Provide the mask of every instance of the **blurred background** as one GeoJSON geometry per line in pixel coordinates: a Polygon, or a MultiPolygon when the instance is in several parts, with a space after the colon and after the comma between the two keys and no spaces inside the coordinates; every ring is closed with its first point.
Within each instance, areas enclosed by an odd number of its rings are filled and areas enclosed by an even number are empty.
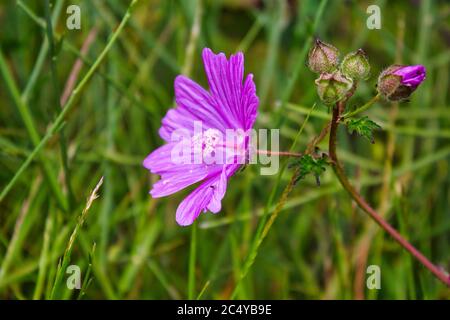
{"type": "MultiPolygon", "coordinates": [[[[201,57],[203,46],[228,54],[244,51],[246,73],[254,73],[260,104],[256,128],[280,128],[281,149],[289,149],[302,124],[306,124],[295,149],[300,153],[326,122],[329,110],[319,102],[314,85],[315,76],[305,65],[307,53],[315,36],[337,47],[342,55],[363,47],[373,67],[370,79],[362,84],[349,104],[350,109],[361,105],[376,94],[376,78],[383,69],[393,63],[424,64],[428,77],[408,101],[398,104],[379,102],[365,113],[383,127],[375,133],[375,145],[355,135],[339,131],[339,153],[348,174],[365,197],[393,225],[436,264],[450,270],[450,176],[449,167],[450,145],[449,73],[450,57],[450,5],[448,1],[318,1],[196,0],[138,1],[123,29],[117,29],[127,10],[129,1],[24,1],[4,1],[0,5],[0,192],[0,299],[176,299],[180,298],[229,299],[239,282],[238,299],[449,299],[450,292],[360,211],[341,187],[329,168],[317,187],[313,176],[298,182],[260,248],[246,278],[239,281],[262,213],[271,213],[293,172],[288,169],[278,176],[261,176],[257,164],[231,178],[220,214],[202,214],[194,227],[179,227],[174,220],[178,203],[189,193],[185,190],[166,198],[152,199],[148,192],[158,177],[150,175],[141,164],[146,155],[163,143],[157,133],[163,115],[173,106],[173,80],[182,72],[207,88],[201,57]],[[20,168],[67,105],[69,94],[91,69],[95,72],[76,94],[62,123],[22,173],[20,168]],[[370,264],[381,267],[381,289],[369,290],[366,284],[370,264]],[[81,273],[81,290],[71,290],[65,285],[72,273],[65,273],[68,265],[78,266],[81,273]],[[381,16],[381,29],[367,29],[368,5],[378,5],[381,16]],[[77,5],[80,10],[80,29],[69,30],[67,23],[75,11],[66,12],[69,5],[77,5]],[[121,32],[96,70],[91,67],[117,30],[121,32]],[[88,197],[103,175],[103,183],[89,209],[84,211],[88,197]]],[[[318,146],[327,151],[327,140],[318,146]]]]}

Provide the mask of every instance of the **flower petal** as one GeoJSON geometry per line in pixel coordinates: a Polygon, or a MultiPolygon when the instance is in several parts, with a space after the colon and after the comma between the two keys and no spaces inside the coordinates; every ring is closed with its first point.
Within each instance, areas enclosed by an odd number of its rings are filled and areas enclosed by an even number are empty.
{"type": "Polygon", "coordinates": [[[172,170],[161,174],[161,179],[152,186],[152,190],[150,192],[153,198],[157,198],[166,196],[177,192],[208,177],[217,175],[221,171],[221,166],[215,165],[194,164],[192,165],[180,165],[172,170]]]}
{"type": "Polygon", "coordinates": [[[171,159],[172,150],[176,143],[168,143],[156,149],[145,158],[142,165],[152,173],[158,174],[158,173],[170,170],[176,167],[178,165],[172,162],[171,159]]]}
{"type": "Polygon", "coordinates": [[[402,77],[402,84],[411,87],[416,88],[425,79],[426,75],[426,70],[424,66],[422,65],[414,65],[412,66],[405,66],[400,68],[393,73],[396,75],[398,75],[402,77]]]}
{"type": "Polygon", "coordinates": [[[214,213],[221,211],[221,203],[226,191],[228,178],[233,175],[240,166],[237,164],[223,166],[222,172],[219,173],[211,177],[199,186],[181,202],[177,209],[176,216],[176,220],[179,225],[186,226],[192,224],[202,211],[206,212],[208,210],[214,213]]]}
{"type": "Polygon", "coordinates": [[[243,54],[239,53],[235,55],[231,55],[229,60],[227,60],[225,54],[221,53],[215,55],[209,48],[205,48],[202,53],[205,70],[210,89],[211,95],[223,109],[232,126],[231,128],[242,128],[243,124],[243,115],[240,109],[244,68],[243,64],[244,62],[243,54]]]}
{"type": "Polygon", "coordinates": [[[178,163],[173,160],[172,150],[176,144],[174,143],[169,143],[157,149],[147,156],[143,163],[144,167],[151,171],[152,173],[161,175],[161,179],[153,185],[150,194],[155,198],[166,196],[179,191],[210,176],[217,175],[222,169],[223,165],[211,164],[188,164],[178,163]]]}
{"type": "Polygon", "coordinates": [[[212,197],[214,191],[211,187],[214,182],[216,182],[218,176],[214,176],[203,183],[199,186],[186,197],[180,204],[177,209],[176,214],[176,220],[179,225],[184,226],[191,225],[193,222],[199,215],[208,205],[212,197]]]}
{"type": "Polygon", "coordinates": [[[249,74],[243,85],[244,69],[244,55],[240,52],[235,55],[231,55],[228,61],[223,53],[215,54],[208,48],[205,48],[202,53],[205,70],[210,89],[211,95],[224,110],[226,116],[232,124],[232,128],[242,128],[246,130],[251,128],[256,118],[257,110],[259,101],[256,95],[256,88],[253,79],[253,75],[249,74]]]}
{"type": "Polygon", "coordinates": [[[214,213],[218,213],[221,209],[221,201],[223,198],[225,194],[227,186],[227,180],[226,167],[224,166],[219,178],[216,182],[211,185],[211,187],[215,189],[213,193],[210,201],[207,207],[208,210],[214,213]]]}
{"type": "Polygon", "coordinates": [[[244,129],[247,130],[252,128],[257,116],[257,111],[259,103],[259,99],[256,94],[256,88],[255,84],[253,80],[253,74],[248,74],[244,86],[243,90],[241,106],[242,110],[241,111],[244,115],[244,129]]]}
{"type": "Polygon", "coordinates": [[[193,133],[195,120],[201,122],[204,129],[213,128],[225,132],[226,127],[230,127],[230,123],[223,112],[216,104],[207,91],[190,79],[184,76],[178,76],[175,80],[175,99],[177,107],[168,111],[162,122],[162,126],[159,133],[163,140],[170,141],[170,136],[173,131],[177,129],[186,129],[193,133]]]}

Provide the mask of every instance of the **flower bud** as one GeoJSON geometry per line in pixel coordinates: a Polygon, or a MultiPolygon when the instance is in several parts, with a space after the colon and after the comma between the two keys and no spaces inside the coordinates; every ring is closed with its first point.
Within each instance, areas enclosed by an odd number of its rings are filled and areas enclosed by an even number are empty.
{"type": "Polygon", "coordinates": [[[327,105],[331,105],[343,99],[348,91],[352,88],[353,81],[345,76],[339,71],[335,71],[334,73],[325,73],[321,74],[319,78],[315,80],[319,97],[327,105]]]}
{"type": "Polygon", "coordinates": [[[422,65],[407,66],[397,65],[392,65],[381,73],[378,79],[378,90],[387,100],[396,101],[407,99],[426,78],[426,68],[422,65]]]}
{"type": "Polygon", "coordinates": [[[308,67],[314,72],[318,73],[331,72],[335,69],[338,64],[338,59],[339,51],[333,46],[329,44],[323,42],[316,38],[315,45],[309,50],[308,61],[308,67]]]}
{"type": "Polygon", "coordinates": [[[341,70],[343,74],[350,78],[354,80],[365,80],[369,77],[370,71],[370,65],[368,61],[367,57],[365,53],[361,48],[358,51],[347,54],[344,58],[341,64],[341,70]]]}

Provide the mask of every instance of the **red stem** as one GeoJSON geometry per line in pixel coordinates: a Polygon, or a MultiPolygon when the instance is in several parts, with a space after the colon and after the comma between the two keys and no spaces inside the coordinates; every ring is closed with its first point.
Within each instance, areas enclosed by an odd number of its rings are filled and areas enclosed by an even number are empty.
{"type": "Polygon", "coordinates": [[[362,209],[382,228],[388,233],[403,247],[410,253],[440,280],[445,284],[450,287],[450,278],[446,273],[431,262],[419,251],[405,239],[371,207],[349,182],[343,169],[338,160],[336,152],[336,140],[337,130],[339,123],[340,113],[343,108],[341,102],[333,110],[333,116],[331,122],[329,145],[329,155],[332,162],[333,168],[339,180],[342,185],[358,205],[362,209]]]}
{"type": "Polygon", "coordinates": [[[300,153],[299,153],[283,151],[277,151],[261,150],[260,149],[256,150],[257,155],[258,154],[275,155],[284,156],[297,157],[301,157],[304,155],[300,153]]]}

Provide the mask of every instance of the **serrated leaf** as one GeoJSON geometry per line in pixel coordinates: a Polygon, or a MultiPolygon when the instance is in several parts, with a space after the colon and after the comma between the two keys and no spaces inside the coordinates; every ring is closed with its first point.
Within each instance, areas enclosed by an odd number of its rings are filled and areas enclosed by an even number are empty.
{"type": "Polygon", "coordinates": [[[299,167],[299,174],[295,182],[297,182],[302,179],[309,174],[313,174],[315,177],[318,185],[320,185],[320,181],[319,178],[321,174],[325,171],[328,164],[325,157],[320,157],[322,158],[315,159],[310,155],[305,155],[297,161],[295,165],[299,167]]]}
{"type": "Polygon", "coordinates": [[[357,134],[366,138],[372,143],[374,143],[373,132],[373,131],[377,129],[381,129],[381,127],[373,121],[371,120],[366,116],[358,119],[351,119],[346,122],[347,128],[350,133],[356,132],[357,134]]]}

